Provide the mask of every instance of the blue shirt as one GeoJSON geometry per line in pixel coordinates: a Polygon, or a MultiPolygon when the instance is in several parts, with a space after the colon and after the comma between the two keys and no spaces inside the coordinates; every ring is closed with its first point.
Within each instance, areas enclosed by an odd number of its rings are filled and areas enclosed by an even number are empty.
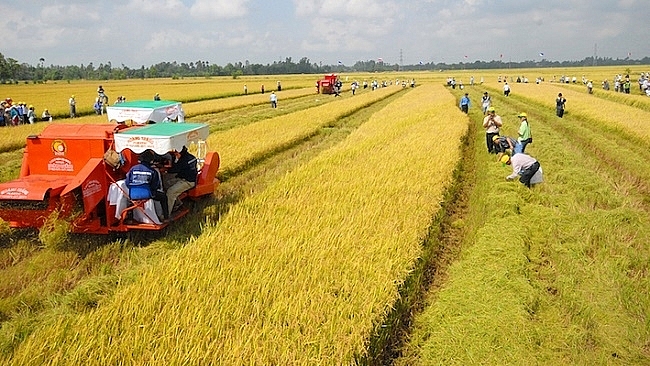
{"type": "Polygon", "coordinates": [[[148,199],[154,196],[153,192],[154,192],[159,188],[160,184],[158,173],[156,171],[146,164],[141,163],[132,167],[126,175],[125,183],[129,189],[129,195],[131,199],[148,199]]]}

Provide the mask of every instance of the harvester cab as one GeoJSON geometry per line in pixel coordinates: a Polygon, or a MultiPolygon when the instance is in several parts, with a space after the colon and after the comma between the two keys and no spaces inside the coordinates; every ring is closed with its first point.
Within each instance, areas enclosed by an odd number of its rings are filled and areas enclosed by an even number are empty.
{"type": "MultiPolygon", "coordinates": [[[[82,125],[53,123],[47,126],[40,134],[27,137],[19,179],[0,184],[0,218],[8,223],[11,228],[41,228],[49,216],[54,214],[70,222],[72,232],[99,234],[137,230],[159,230],[167,226],[170,222],[161,222],[155,215],[155,206],[152,201],[138,202],[130,200],[124,179],[130,168],[137,163],[137,154],[149,149],[161,156],[181,149],[186,145],[200,163],[196,186],[179,197],[182,201],[200,199],[213,194],[218,182],[216,178],[220,162],[218,152],[208,152],[205,144],[209,131],[208,125],[197,123],[160,123],[129,127],[122,123],[82,125]],[[117,159],[110,162],[109,155],[117,159]]],[[[175,212],[171,222],[187,214],[189,210],[185,208],[175,212]]]]}

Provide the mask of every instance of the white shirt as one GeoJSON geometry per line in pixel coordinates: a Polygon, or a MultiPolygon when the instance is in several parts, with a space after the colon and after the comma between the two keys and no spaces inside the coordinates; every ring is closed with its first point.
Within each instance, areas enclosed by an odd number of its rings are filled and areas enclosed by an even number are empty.
{"type": "Polygon", "coordinates": [[[511,158],[511,165],[514,173],[505,178],[510,180],[516,178],[522,172],[534,164],[537,160],[528,155],[524,153],[516,153],[511,158]]]}

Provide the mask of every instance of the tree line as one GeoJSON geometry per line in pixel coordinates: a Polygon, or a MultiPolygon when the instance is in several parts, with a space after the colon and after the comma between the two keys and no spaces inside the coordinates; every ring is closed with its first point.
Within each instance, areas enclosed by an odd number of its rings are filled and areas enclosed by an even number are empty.
{"type": "Polygon", "coordinates": [[[284,60],[266,64],[251,63],[247,60],[243,62],[229,63],[224,66],[212,64],[208,61],[197,60],[196,62],[161,62],[147,67],[131,68],[123,64],[115,68],[111,62],[101,63],[96,67],[92,62],[88,64],[62,66],[58,65],[45,66],[45,59],[41,58],[37,65],[22,63],[12,58],[7,58],[0,52],[0,83],[17,83],[21,81],[39,83],[51,80],[77,80],[81,79],[92,80],[162,78],[203,77],[220,76],[265,75],[296,74],[318,74],[334,72],[366,72],[444,70],[526,68],[571,67],[585,66],[644,65],[650,64],[650,58],[646,57],[638,60],[588,57],[579,61],[550,61],[546,60],[514,62],[492,61],[477,61],[470,63],[422,63],[411,65],[392,64],[374,60],[358,61],[353,65],[324,65],[320,63],[313,63],[305,56],[295,63],[290,56],[284,60]]]}

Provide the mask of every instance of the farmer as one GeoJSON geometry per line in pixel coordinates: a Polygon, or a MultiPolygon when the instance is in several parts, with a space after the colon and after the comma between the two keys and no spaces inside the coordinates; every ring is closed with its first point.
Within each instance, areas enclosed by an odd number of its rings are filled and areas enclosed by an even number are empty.
{"type": "Polygon", "coordinates": [[[100,98],[98,96],[93,106],[93,108],[96,114],[98,115],[102,114],[102,102],[100,98]]]}
{"type": "Polygon", "coordinates": [[[527,187],[530,188],[532,184],[542,183],[543,179],[542,172],[539,162],[534,158],[524,153],[520,153],[512,156],[504,155],[502,156],[501,161],[503,164],[512,165],[513,173],[506,177],[506,180],[513,180],[519,175],[519,181],[527,187]]]}
{"type": "Polygon", "coordinates": [[[459,106],[462,111],[463,112],[467,114],[468,112],[468,110],[471,104],[470,98],[468,97],[468,93],[465,93],[463,97],[461,98],[459,106]]]}
{"type": "Polygon", "coordinates": [[[518,132],[518,141],[522,146],[521,153],[525,152],[525,149],[528,144],[532,143],[533,139],[532,138],[532,134],[529,123],[527,120],[527,114],[524,112],[520,112],[517,117],[519,117],[521,122],[518,132]]]}
{"type": "Polygon", "coordinates": [[[184,146],[180,152],[174,152],[174,156],[171,168],[167,170],[165,182],[167,186],[167,198],[166,205],[169,216],[173,210],[179,208],[182,204],[179,200],[177,203],[177,198],[184,192],[192,188],[196,185],[197,177],[198,173],[197,168],[197,158],[188,151],[186,146],[184,146]]]}
{"type": "Polygon", "coordinates": [[[52,121],[52,117],[48,109],[46,108],[45,107],[41,116],[41,121],[50,122],[52,121]]]}
{"type": "Polygon", "coordinates": [[[28,111],[27,114],[27,119],[29,124],[34,124],[35,122],[36,115],[35,114],[35,109],[33,105],[29,105],[28,111]]]}
{"type": "Polygon", "coordinates": [[[75,97],[73,94],[69,99],[70,114],[70,118],[72,118],[76,117],[76,102],[75,97]]]}
{"type": "Polygon", "coordinates": [[[489,96],[487,91],[486,90],[483,94],[482,101],[481,99],[482,105],[482,110],[484,115],[488,114],[487,113],[487,109],[491,106],[491,97],[489,96]]]}
{"type": "Polygon", "coordinates": [[[277,95],[276,95],[273,90],[270,95],[270,99],[271,107],[273,108],[277,108],[277,95]]]}
{"type": "Polygon", "coordinates": [[[162,186],[159,174],[152,166],[155,156],[151,150],[146,150],[139,155],[138,159],[139,163],[133,166],[126,175],[125,182],[129,190],[129,197],[133,200],[144,200],[153,199],[160,202],[162,208],[164,220],[168,220],[169,214],[167,197],[162,190],[162,186]]]}
{"type": "Polygon", "coordinates": [[[492,137],[495,150],[497,151],[499,155],[498,158],[500,159],[502,155],[507,153],[508,149],[511,155],[517,154],[522,152],[522,144],[517,140],[511,137],[507,136],[502,136],[496,135],[492,137]]]}
{"type": "Polygon", "coordinates": [[[557,98],[556,101],[556,115],[561,118],[563,117],[565,106],[566,100],[563,96],[562,93],[559,93],[557,98]]]}
{"type": "Polygon", "coordinates": [[[484,118],[483,122],[483,126],[486,130],[486,141],[488,153],[496,154],[497,152],[494,146],[493,137],[499,135],[499,130],[502,125],[502,121],[500,116],[496,114],[494,106],[487,109],[488,114],[484,118]]]}

